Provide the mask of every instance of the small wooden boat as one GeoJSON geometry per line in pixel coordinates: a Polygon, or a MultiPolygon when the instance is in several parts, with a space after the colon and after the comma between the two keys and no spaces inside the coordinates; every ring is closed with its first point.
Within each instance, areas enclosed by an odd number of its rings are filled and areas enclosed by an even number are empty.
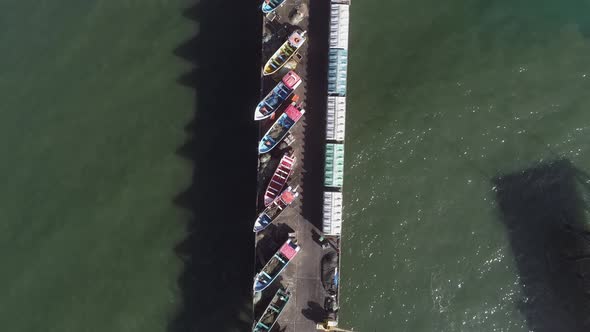
{"type": "Polygon", "coordinates": [[[254,325],[253,332],[266,332],[270,331],[277,321],[291,297],[291,293],[286,289],[281,287],[275,294],[270,303],[257,323],[254,325]]]}
{"type": "Polygon", "coordinates": [[[270,75],[275,73],[287,63],[295,54],[299,50],[306,40],[306,31],[301,32],[300,30],[295,30],[289,37],[273,55],[267,62],[264,67],[263,75],[270,75]]]}
{"type": "Polygon", "coordinates": [[[260,292],[270,285],[282,271],[286,268],[289,263],[297,254],[300,250],[300,246],[290,239],[289,238],[273,256],[255,277],[254,287],[253,288],[255,292],[260,292]]]}
{"type": "Polygon", "coordinates": [[[282,192],[280,196],[276,197],[272,202],[258,217],[255,223],[253,230],[255,232],[259,232],[263,230],[271,224],[283,211],[285,209],[298,197],[297,187],[293,189],[293,188],[289,186],[282,192]]]}
{"type": "Polygon", "coordinates": [[[294,91],[302,82],[301,78],[293,71],[289,71],[275,87],[256,107],[254,118],[256,121],[264,119],[269,117],[292,95],[294,91]]]}
{"type": "Polygon", "coordinates": [[[262,11],[265,15],[274,11],[286,1],[287,0],[264,0],[262,4],[262,11]]]}
{"type": "Polygon", "coordinates": [[[300,109],[293,103],[288,106],[284,113],[280,116],[272,126],[266,133],[260,142],[258,149],[260,154],[266,153],[272,150],[286,136],[291,129],[305,113],[305,109],[300,109]]]}
{"type": "Polygon", "coordinates": [[[281,159],[269,183],[265,192],[264,199],[264,205],[267,206],[273,202],[277,196],[282,190],[286,184],[289,177],[292,174],[294,165],[296,161],[296,157],[289,155],[287,152],[281,159]]]}

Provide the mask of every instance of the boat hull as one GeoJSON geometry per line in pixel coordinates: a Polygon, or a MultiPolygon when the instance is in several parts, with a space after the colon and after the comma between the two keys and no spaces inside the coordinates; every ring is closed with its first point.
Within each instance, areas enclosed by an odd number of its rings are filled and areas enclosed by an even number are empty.
{"type": "Polygon", "coordinates": [[[296,158],[286,153],[281,159],[274,173],[270,180],[264,195],[264,205],[268,206],[276,200],[276,198],[283,194],[282,190],[287,183],[288,179],[292,174],[296,158]]]}
{"type": "Polygon", "coordinates": [[[261,7],[263,13],[266,14],[270,13],[274,11],[280,7],[282,5],[283,5],[286,0],[282,0],[277,4],[273,6],[266,3],[268,2],[264,1],[261,7]]]}
{"type": "Polygon", "coordinates": [[[292,96],[295,90],[302,82],[301,78],[293,71],[289,71],[282,79],[265,97],[257,106],[255,111],[254,120],[259,121],[268,118],[278,110],[284,103],[287,100],[292,96]]]}
{"type": "MultiPolygon", "coordinates": [[[[258,150],[260,154],[268,153],[278,145],[287,135],[290,131],[297,123],[300,117],[294,120],[290,120],[294,122],[290,126],[280,135],[276,137],[271,137],[270,134],[273,130],[276,130],[276,126],[280,126],[280,123],[290,117],[285,113],[279,118],[267,132],[262,139],[259,144],[258,150]]],[[[305,110],[300,110],[301,117],[305,112],[305,110]]]]}
{"type": "Polygon", "coordinates": [[[286,63],[288,63],[299,50],[306,40],[305,36],[306,32],[295,31],[281,46],[271,57],[266,63],[263,70],[263,76],[266,76],[274,74],[280,70],[286,63]]]}
{"type": "Polygon", "coordinates": [[[289,187],[282,192],[280,196],[276,197],[273,201],[258,217],[255,223],[253,230],[255,232],[259,232],[265,229],[275,220],[280,216],[282,212],[290,206],[298,196],[297,187],[293,188],[289,186],[289,187]]]}
{"type": "Polygon", "coordinates": [[[270,332],[278,320],[288,303],[291,297],[291,293],[286,289],[281,286],[277,292],[276,292],[268,306],[264,311],[260,319],[254,326],[252,332],[270,332]]]}
{"type": "Polygon", "coordinates": [[[254,232],[256,233],[261,231],[265,229],[271,224],[273,220],[267,215],[263,212],[257,219],[254,226],[253,231],[254,232]]]}
{"type": "Polygon", "coordinates": [[[283,245],[267,263],[263,268],[262,271],[256,274],[253,288],[254,292],[260,292],[267,288],[282,272],[285,269],[300,250],[299,246],[289,239],[283,245]],[[269,274],[265,271],[270,269],[269,274]]]}

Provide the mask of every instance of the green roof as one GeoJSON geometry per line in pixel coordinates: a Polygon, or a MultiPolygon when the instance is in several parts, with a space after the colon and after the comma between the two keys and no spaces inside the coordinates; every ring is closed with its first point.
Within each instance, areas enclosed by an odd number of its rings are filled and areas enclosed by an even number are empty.
{"type": "Polygon", "coordinates": [[[343,49],[330,49],[329,52],[328,75],[328,94],[333,95],[346,96],[347,75],[347,71],[348,55],[347,50],[343,49]]]}
{"type": "Polygon", "coordinates": [[[326,145],[326,151],[325,174],[325,180],[324,185],[330,187],[342,187],[343,183],[344,161],[344,144],[330,144],[332,143],[326,145]]]}

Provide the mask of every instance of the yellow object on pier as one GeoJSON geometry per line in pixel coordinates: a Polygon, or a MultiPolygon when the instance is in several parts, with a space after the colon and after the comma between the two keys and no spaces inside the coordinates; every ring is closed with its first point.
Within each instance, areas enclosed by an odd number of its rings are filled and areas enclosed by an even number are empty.
{"type": "Polygon", "coordinates": [[[338,328],[337,325],[338,323],[335,321],[326,321],[326,322],[319,324],[316,325],[316,329],[322,331],[345,332],[354,332],[354,331],[338,328]]]}

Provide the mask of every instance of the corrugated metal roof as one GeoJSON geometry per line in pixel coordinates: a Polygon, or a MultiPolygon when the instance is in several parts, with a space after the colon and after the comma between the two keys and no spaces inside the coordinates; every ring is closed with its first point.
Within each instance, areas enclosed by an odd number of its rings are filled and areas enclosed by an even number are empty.
{"type": "Polygon", "coordinates": [[[343,49],[333,49],[333,48],[329,50],[328,86],[328,93],[332,95],[346,96],[347,73],[347,69],[348,55],[347,50],[343,49]]]}
{"type": "Polygon", "coordinates": [[[330,30],[330,47],[335,48],[348,49],[349,21],[349,6],[344,4],[332,4],[331,7],[330,30]]]}
{"type": "Polygon", "coordinates": [[[323,230],[322,230],[325,235],[334,235],[339,236],[341,235],[342,221],[342,193],[338,192],[324,192],[323,219],[323,230]]]}
{"type": "Polygon", "coordinates": [[[326,147],[325,175],[325,180],[324,185],[328,187],[342,187],[343,183],[344,163],[344,144],[327,144],[326,147]]]}
{"type": "Polygon", "coordinates": [[[327,102],[327,129],[326,136],[328,140],[337,140],[342,141],[345,137],[345,126],[346,104],[346,98],[338,96],[329,96],[327,102]]]}

